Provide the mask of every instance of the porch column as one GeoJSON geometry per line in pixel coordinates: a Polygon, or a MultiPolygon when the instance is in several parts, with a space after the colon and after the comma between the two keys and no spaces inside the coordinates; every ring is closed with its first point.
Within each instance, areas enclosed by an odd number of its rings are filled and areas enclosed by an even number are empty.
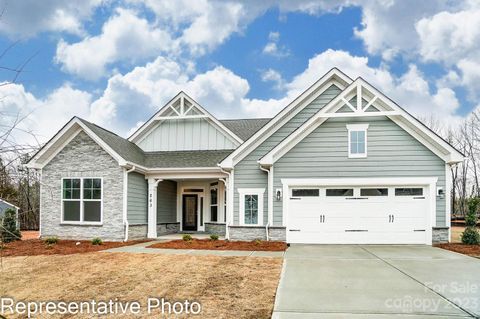
{"type": "Polygon", "coordinates": [[[147,238],[157,238],[157,187],[158,183],[162,181],[161,179],[148,178],[148,217],[147,238]]]}

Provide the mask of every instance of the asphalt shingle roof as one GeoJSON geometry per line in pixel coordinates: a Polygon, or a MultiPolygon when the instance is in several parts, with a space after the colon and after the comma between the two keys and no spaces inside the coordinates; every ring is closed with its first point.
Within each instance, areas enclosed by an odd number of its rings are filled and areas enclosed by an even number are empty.
{"type": "Polygon", "coordinates": [[[244,141],[245,141],[255,134],[258,130],[268,123],[272,119],[268,118],[260,118],[256,119],[244,119],[222,120],[219,121],[224,125],[230,130],[244,141]]]}
{"type": "MultiPolygon", "coordinates": [[[[135,144],[121,137],[114,133],[83,119],[79,118],[86,126],[124,159],[127,161],[150,168],[170,168],[174,167],[178,168],[187,167],[216,167],[218,163],[230,154],[234,150],[205,150],[183,151],[171,151],[149,152],[145,152],[135,144]]],[[[233,122],[231,119],[227,122],[233,122]]],[[[238,120],[244,122],[247,120],[238,120]]],[[[237,127],[242,127],[242,124],[237,127]]]]}

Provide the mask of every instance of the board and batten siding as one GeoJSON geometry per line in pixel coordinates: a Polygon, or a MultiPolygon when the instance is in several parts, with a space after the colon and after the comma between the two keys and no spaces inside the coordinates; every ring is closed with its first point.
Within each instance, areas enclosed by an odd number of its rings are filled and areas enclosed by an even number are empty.
{"type": "MultiPolygon", "coordinates": [[[[385,117],[365,117],[361,118],[343,118],[329,119],[296,145],[274,164],[274,189],[282,187],[281,178],[307,178],[404,177],[438,177],[437,187],[445,187],[445,162],[417,140],[392,121],[385,117]],[[367,158],[348,158],[348,135],[346,124],[368,123],[367,138],[367,158]]],[[[446,201],[437,197],[436,226],[446,226],[445,209],[446,201]]],[[[274,200],[274,221],[276,225],[280,225],[282,221],[282,201],[274,200]]],[[[288,198],[288,194],[284,194],[283,199],[288,198]]]]}
{"type": "Polygon", "coordinates": [[[134,172],[128,173],[128,182],[127,211],[127,218],[130,225],[143,225],[147,224],[148,206],[148,184],[146,179],[144,175],[134,172]]]}
{"type": "Polygon", "coordinates": [[[159,183],[157,187],[157,223],[172,223],[177,222],[177,183],[173,181],[165,180],[159,183]]]}
{"type": "Polygon", "coordinates": [[[211,150],[234,149],[240,145],[233,138],[220,130],[204,118],[197,118],[195,119],[170,119],[162,122],[150,132],[141,140],[137,144],[142,150],[150,152],[153,151],[171,151],[194,150],[211,150]]]}
{"type": "MultiPolygon", "coordinates": [[[[336,96],[342,91],[336,85],[332,85],[285,124],[269,137],[259,146],[238,163],[235,167],[234,172],[234,225],[239,225],[239,197],[238,188],[265,188],[264,199],[264,213],[263,220],[266,225],[268,221],[268,204],[267,173],[259,169],[259,165],[257,161],[272,149],[280,142],[289,135],[336,96]]],[[[274,224],[281,224],[281,219],[274,217],[274,224]]]]}

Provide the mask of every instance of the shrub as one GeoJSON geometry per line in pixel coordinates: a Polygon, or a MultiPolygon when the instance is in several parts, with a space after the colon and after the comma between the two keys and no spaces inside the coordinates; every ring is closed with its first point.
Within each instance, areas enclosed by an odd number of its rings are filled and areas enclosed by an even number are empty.
{"type": "Polygon", "coordinates": [[[461,239],[462,243],[470,245],[475,245],[480,244],[480,236],[479,231],[472,227],[467,227],[464,231],[461,236],[461,239]]]}
{"type": "Polygon", "coordinates": [[[186,234],[182,236],[183,241],[188,241],[186,242],[191,241],[193,240],[191,239],[193,239],[191,235],[187,234],[186,234]]]}
{"type": "Polygon", "coordinates": [[[0,238],[2,242],[6,243],[14,241],[21,239],[21,234],[18,228],[17,229],[16,211],[12,209],[6,209],[4,213],[4,217],[1,222],[0,227],[0,238]]]}
{"type": "Polygon", "coordinates": [[[476,227],[477,221],[477,213],[480,202],[480,198],[474,197],[469,199],[467,203],[468,211],[466,217],[465,216],[466,227],[461,237],[462,243],[472,245],[480,244],[480,235],[476,227]]]}
{"type": "Polygon", "coordinates": [[[95,239],[94,237],[91,241],[92,245],[102,245],[103,243],[102,239],[97,237],[95,239]]]}
{"type": "Polygon", "coordinates": [[[215,241],[217,241],[219,239],[219,235],[215,234],[211,234],[210,236],[210,240],[215,241]]]}
{"type": "Polygon", "coordinates": [[[53,245],[58,243],[59,239],[56,237],[47,237],[47,239],[46,237],[44,241],[45,243],[45,244],[49,245],[53,245]]]}

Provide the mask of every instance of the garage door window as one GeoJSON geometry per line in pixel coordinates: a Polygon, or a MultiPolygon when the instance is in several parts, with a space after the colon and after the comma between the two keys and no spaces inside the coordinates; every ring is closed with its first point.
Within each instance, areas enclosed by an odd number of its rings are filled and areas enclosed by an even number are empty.
{"type": "Polygon", "coordinates": [[[363,196],[367,196],[371,197],[378,196],[388,196],[388,188],[362,188],[360,191],[360,195],[363,196]]]}
{"type": "Polygon", "coordinates": [[[263,199],[264,189],[239,189],[240,201],[240,225],[263,225],[263,199]]]}
{"type": "Polygon", "coordinates": [[[318,197],[319,195],[319,189],[292,189],[292,196],[295,197],[318,197]]]}
{"type": "Polygon", "coordinates": [[[422,196],[423,194],[423,188],[395,188],[395,196],[422,196]]]}
{"type": "Polygon", "coordinates": [[[326,189],[326,196],[338,197],[340,196],[344,197],[353,196],[353,189],[326,189]]]}

